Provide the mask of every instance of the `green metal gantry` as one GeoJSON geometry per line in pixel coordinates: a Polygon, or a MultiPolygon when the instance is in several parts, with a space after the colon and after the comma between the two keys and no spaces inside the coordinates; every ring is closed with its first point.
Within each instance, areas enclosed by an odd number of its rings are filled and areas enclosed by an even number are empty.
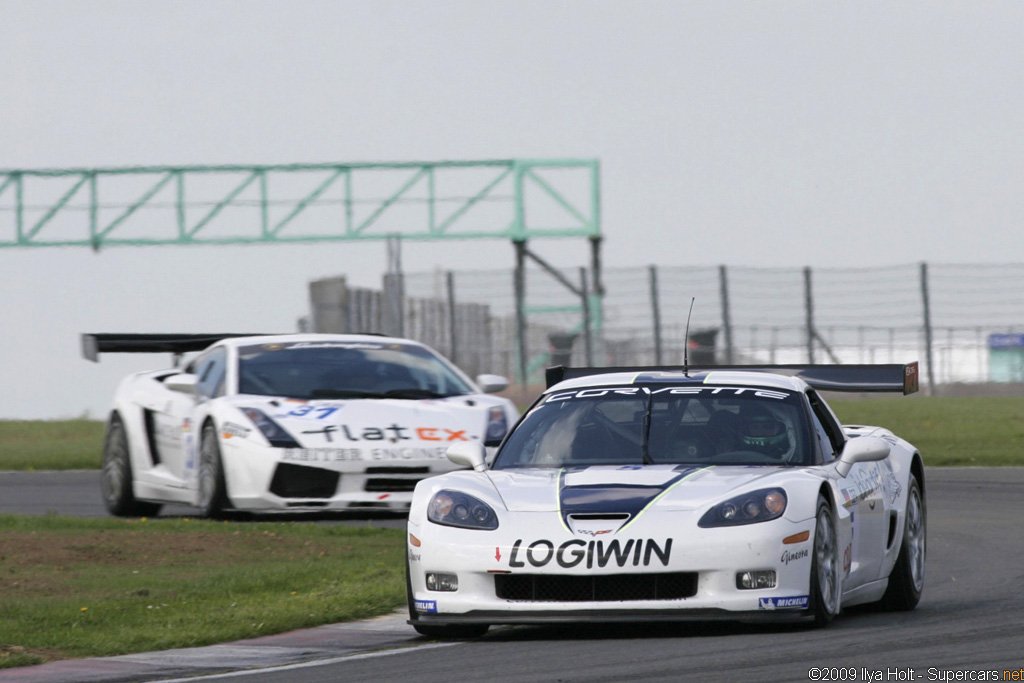
{"type": "Polygon", "coordinates": [[[369,240],[400,234],[402,239],[433,239],[502,238],[520,241],[538,237],[600,237],[599,166],[597,160],[510,160],[243,166],[239,165],[32,170],[0,170],[0,247],[89,246],[96,250],[109,246],[282,243],[369,240]],[[315,208],[320,211],[315,220],[299,220],[315,208]],[[566,180],[576,190],[575,195],[562,187],[566,180]],[[486,207],[488,217],[471,220],[486,207]]]}

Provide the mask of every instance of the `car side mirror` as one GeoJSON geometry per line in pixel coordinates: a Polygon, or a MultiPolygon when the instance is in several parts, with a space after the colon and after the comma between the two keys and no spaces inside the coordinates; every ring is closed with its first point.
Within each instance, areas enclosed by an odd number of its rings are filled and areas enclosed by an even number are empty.
{"type": "Polygon", "coordinates": [[[860,462],[880,461],[889,456],[891,448],[889,442],[879,437],[861,436],[849,440],[844,447],[836,469],[838,474],[842,477],[846,477],[854,464],[860,462]]]}
{"type": "Polygon", "coordinates": [[[473,441],[475,442],[462,442],[454,444],[448,447],[446,454],[449,460],[458,465],[470,468],[476,471],[482,471],[486,469],[485,460],[486,450],[482,443],[473,441]]]}
{"type": "Polygon", "coordinates": [[[167,377],[164,381],[164,385],[170,390],[194,396],[198,396],[198,378],[195,374],[180,373],[167,377]]]}
{"type": "Polygon", "coordinates": [[[509,381],[506,377],[489,374],[481,374],[476,377],[476,382],[479,386],[482,392],[487,394],[501,392],[509,386],[509,381]]]}

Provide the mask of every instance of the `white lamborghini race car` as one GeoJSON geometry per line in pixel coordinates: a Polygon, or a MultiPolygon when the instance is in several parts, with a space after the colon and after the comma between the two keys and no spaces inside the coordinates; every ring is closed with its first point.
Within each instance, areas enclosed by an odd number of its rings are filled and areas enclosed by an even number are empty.
{"type": "Polygon", "coordinates": [[[921,454],[910,444],[881,427],[841,426],[817,390],[916,392],[918,364],[878,366],[769,366],[723,369],[550,369],[549,387],[505,439],[490,467],[479,443],[455,443],[447,452],[453,461],[471,468],[422,481],[416,487],[408,523],[407,556],[410,623],[422,634],[438,637],[471,637],[483,634],[491,624],[535,624],[641,620],[787,618],[826,624],[845,606],[879,601],[888,609],[913,610],[923,590],[925,550],[925,483],[921,454]]]}
{"type": "Polygon", "coordinates": [[[133,374],[120,382],[109,417],[103,455],[101,483],[105,506],[114,515],[154,515],[164,502],[196,505],[204,515],[213,516],[227,510],[302,512],[364,508],[407,509],[417,481],[458,467],[444,455],[451,443],[471,443],[483,449],[498,445],[518,415],[511,401],[489,394],[507,387],[506,378],[482,374],[475,383],[430,348],[410,340],[368,335],[303,334],[268,336],[143,334],[83,334],[84,354],[93,360],[108,352],[202,352],[180,368],[133,374]]]}

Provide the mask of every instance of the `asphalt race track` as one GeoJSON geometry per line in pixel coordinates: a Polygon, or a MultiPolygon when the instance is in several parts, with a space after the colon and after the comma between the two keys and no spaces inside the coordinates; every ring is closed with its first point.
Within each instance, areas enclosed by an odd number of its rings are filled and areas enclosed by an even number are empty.
{"type": "MultiPolygon", "coordinates": [[[[847,610],[825,630],[721,623],[569,628],[503,627],[474,642],[436,643],[416,635],[399,614],[365,622],[325,626],[317,629],[206,648],[53,663],[37,667],[0,671],[0,681],[88,682],[93,681],[228,680],[242,683],[356,681],[581,681],[888,681],[1021,680],[1024,667],[1024,589],[1024,535],[1020,530],[1024,512],[1024,468],[927,469],[928,545],[925,594],[916,612],[882,613],[860,608],[847,610]],[[215,673],[236,670],[226,677],[215,673]]],[[[96,471],[64,473],[0,473],[0,513],[102,516],[96,471]]],[[[188,514],[184,507],[164,514],[188,514]]]]}

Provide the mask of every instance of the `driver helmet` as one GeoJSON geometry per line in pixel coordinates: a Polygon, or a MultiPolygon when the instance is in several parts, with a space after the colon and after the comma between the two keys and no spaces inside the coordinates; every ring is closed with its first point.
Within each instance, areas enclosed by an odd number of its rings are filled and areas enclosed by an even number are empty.
{"type": "Polygon", "coordinates": [[[744,406],[740,413],[739,430],[740,439],[746,448],[774,456],[781,456],[789,449],[790,443],[786,425],[768,410],[760,406],[744,406]]]}

